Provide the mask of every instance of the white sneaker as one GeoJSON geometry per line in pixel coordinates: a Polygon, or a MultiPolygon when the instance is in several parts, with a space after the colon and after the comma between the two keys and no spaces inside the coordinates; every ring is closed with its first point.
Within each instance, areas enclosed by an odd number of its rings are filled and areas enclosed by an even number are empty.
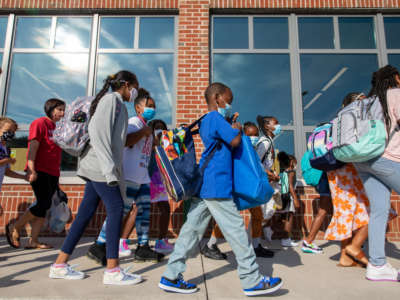
{"type": "Polygon", "coordinates": [[[128,273],[129,268],[124,270],[120,269],[119,271],[113,272],[109,272],[105,271],[104,273],[103,280],[103,284],[110,285],[133,285],[141,282],[143,278],[139,275],[128,273]]]}
{"type": "Polygon", "coordinates": [[[79,280],[85,278],[85,274],[82,272],[80,272],[73,269],[78,265],[73,265],[71,266],[67,264],[66,263],[65,267],[55,267],[51,265],[49,274],[49,278],[56,279],[79,280]]]}
{"type": "Polygon", "coordinates": [[[273,229],[272,231],[271,227],[264,227],[263,229],[265,240],[269,242],[272,242],[273,229]]]}
{"type": "Polygon", "coordinates": [[[119,257],[127,257],[131,255],[132,253],[126,241],[126,239],[120,239],[119,246],[119,257]]]}
{"type": "Polygon", "coordinates": [[[369,263],[368,264],[366,273],[366,277],[368,280],[375,281],[400,281],[400,274],[398,270],[397,270],[388,263],[382,266],[375,266],[369,263]]]}
{"type": "Polygon", "coordinates": [[[281,239],[281,245],[284,247],[294,247],[298,246],[298,243],[291,240],[291,238],[286,238],[288,239],[281,239]]]}

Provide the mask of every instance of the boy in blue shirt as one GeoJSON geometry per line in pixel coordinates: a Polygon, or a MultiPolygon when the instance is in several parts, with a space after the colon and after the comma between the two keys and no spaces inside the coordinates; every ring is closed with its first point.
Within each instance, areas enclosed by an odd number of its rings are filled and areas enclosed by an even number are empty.
{"type": "Polygon", "coordinates": [[[169,259],[167,267],[158,286],[165,291],[188,294],[196,292],[198,289],[196,285],[184,281],[182,273],[186,270],[185,262],[188,255],[198,244],[208,225],[212,216],[219,226],[225,238],[230,245],[236,257],[238,265],[238,271],[244,293],[248,296],[267,294],[278,290],[282,285],[282,280],[278,278],[267,277],[260,274],[254,251],[248,239],[245,229],[244,222],[232,198],[233,177],[232,170],[232,148],[237,147],[241,142],[240,124],[235,122],[232,126],[225,120],[230,116],[233,97],[230,88],[221,83],[213,83],[205,90],[205,96],[209,112],[201,121],[200,134],[205,147],[200,163],[200,167],[219,141],[221,146],[217,148],[204,171],[203,182],[200,193],[200,198],[193,198],[186,221],[181,229],[179,236],[175,244],[174,250],[169,259]]]}

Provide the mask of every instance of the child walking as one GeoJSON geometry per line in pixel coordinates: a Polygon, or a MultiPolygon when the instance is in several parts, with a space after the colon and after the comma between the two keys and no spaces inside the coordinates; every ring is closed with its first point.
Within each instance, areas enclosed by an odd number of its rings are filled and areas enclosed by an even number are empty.
{"type": "Polygon", "coordinates": [[[160,280],[159,287],[166,291],[188,294],[198,291],[197,285],[184,281],[183,274],[186,268],[185,262],[188,255],[199,243],[212,217],[214,218],[232,249],[236,257],[238,265],[238,271],[244,293],[248,296],[258,295],[271,293],[279,289],[282,285],[282,280],[278,278],[267,277],[260,274],[254,251],[247,237],[243,220],[238,211],[232,197],[233,176],[232,171],[232,149],[241,144],[240,123],[235,123],[231,126],[225,119],[229,111],[233,98],[230,88],[221,83],[213,83],[204,91],[209,113],[203,118],[200,128],[200,135],[205,146],[200,165],[202,165],[219,140],[222,146],[215,151],[203,173],[203,181],[200,193],[200,198],[193,198],[186,221],[181,229],[180,233],[168,262],[167,268],[160,280]]]}
{"type": "MultiPolygon", "coordinates": [[[[162,181],[161,175],[159,171],[158,167],[155,167],[152,176],[151,174],[150,191],[150,200],[152,204],[156,206],[160,213],[160,217],[158,227],[159,232],[158,237],[155,244],[155,251],[161,253],[167,253],[173,251],[173,245],[168,242],[167,236],[170,217],[170,210],[168,194],[166,189],[162,181]]],[[[150,122],[149,125],[152,128],[154,137],[154,145],[159,145],[159,140],[163,130],[167,130],[167,126],[165,122],[161,120],[157,119],[150,122]]]]}

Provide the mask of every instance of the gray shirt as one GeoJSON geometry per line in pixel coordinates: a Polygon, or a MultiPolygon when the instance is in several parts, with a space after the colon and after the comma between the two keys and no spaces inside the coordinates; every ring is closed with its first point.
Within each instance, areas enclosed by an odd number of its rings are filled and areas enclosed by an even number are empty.
{"type": "Polygon", "coordinates": [[[98,182],[106,182],[113,185],[123,182],[123,173],[122,169],[123,155],[123,150],[125,146],[126,138],[126,133],[128,122],[128,113],[120,93],[114,92],[106,95],[100,100],[97,106],[96,111],[90,121],[88,129],[90,141],[88,148],[80,158],[77,175],[83,178],[98,182]]]}

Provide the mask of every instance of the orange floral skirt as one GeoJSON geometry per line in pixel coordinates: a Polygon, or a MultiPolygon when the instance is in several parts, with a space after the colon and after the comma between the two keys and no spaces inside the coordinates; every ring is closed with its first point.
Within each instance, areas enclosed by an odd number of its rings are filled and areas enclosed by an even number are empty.
{"type": "Polygon", "coordinates": [[[325,239],[330,240],[344,240],[352,237],[352,232],[368,224],[369,220],[368,210],[369,204],[362,182],[358,175],[357,171],[353,165],[349,163],[337,170],[327,172],[330,190],[331,192],[334,211],[330,224],[325,234],[325,239]]]}

